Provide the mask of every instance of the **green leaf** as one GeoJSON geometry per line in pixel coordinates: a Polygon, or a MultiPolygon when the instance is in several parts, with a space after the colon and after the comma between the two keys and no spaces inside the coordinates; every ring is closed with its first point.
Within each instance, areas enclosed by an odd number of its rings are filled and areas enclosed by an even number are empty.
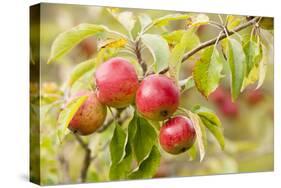
{"type": "Polygon", "coordinates": [[[231,76],[231,88],[232,100],[235,100],[239,96],[242,86],[245,74],[246,64],[246,57],[243,50],[242,46],[237,40],[230,38],[228,38],[228,49],[228,53],[227,57],[229,66],[230,66],[231,76]]]}
{"type": "Polygon", "coordinates": [[[187,79],[181,80],[179,81],[179,85],[181,88],[181,93],[185,92],[186,91],[195,86],[195,84],[194,80],[192,76],[188,77],[187,79]]]}
{"type": "Polygon", "coordinates": [[[148,156],[150,152],[152,147],[157,143],[157,135],[154,128],[148,123],[146,119],[139,117],[138,116],[135,123],[129,125],[131,128],[130,133],[134,133],[132,140],[132,146],[134,153],[136,159],[139,164],[148,156]]]}
{"type": "Polygon", "coordinates": [[[58,127],[57,131],[58,137],[60,141],[61,143],[64,137],[65,137],[67,128],[69,124],[73,117],[80,107],[86,100],[88,96],[82,96],[74,99],[69,103],[66,106],[60,113],[58,119],[58,127]]]}
{"type": "Polygon", "coordinates": [[[250,72],[255,65],[261,61],[262,55],[262,51],[260,45],[256,42],[252,40],[250,40],[245,44],[243,48],[245,53],[247,66],[246,72],[246,76],[248,76],[250,72]]]}
{"type": "Polygon", "coordinates": [[[192,16],[191,17],[191,18],[187,20],[187,25],[193,27],[202,25],[210,23],[209,22],[209,17],[205,14],[197,14],[192,16]]]}
{"type": "Polygon", "coordinates": [[[264,81],[266,74],[267,68],[267,64],[273,60],[271,60],[273,56],[273,50],[271,51],[267,48],[264,46],[262,46],[263,57],[260,63],[259,64],[259,74],[258,78],[259,76],[257,87],[256,87],[257,89],[260,88],[264,81]]]}
{"type": "Polygon", "coordinates": [[[95,68],[95,59],[92,59],[88,60],[78,64],[71,73],[70,76],[69,80],[68,81],[68,86],[70,86],[70,87],[85,74],[91,71],[95,68]]]}
{"type": "Polygon", "coordinates": [[[67,53],[74,47],[83,40],[88,37],[102,34],[106,30],[104,26],[99,25],[87,24],[81,24],[73,28],[58,35],[54,42],[53,43],[51,49],[51,53],[47,63],[49,64],[50,63],[60,58],[67,53]]]}
{"type": "Polygon", "coordinates": [[[129,179],[139,179],[152,178],[155,174],[157,171],[160,164],[160,160],[161,156],[159,151],[156,146],[153,146],[150,152],[148,157],[141,163],[139,167],[132,172],[129,176],[129,179]]]}
{"type": "Polygon", "coordinates": [[[190,50],[196,46],[200,43],[200,41],[196,34],[194,29],[190,29],[183,34],[181,39],[179,43],[173,48],[169,61],[169,72],[171,77],[175,79],[173,80],[178,80],[179,78],[180,68],[182,63],[182,59],[185,53],[185,52],[190,50]]]}
{"type": "Polygon", "coordinates": [[[152,34],[145,34],[141,36],[141,39],[145,46],[148,48],[152,55],[154,60],[154,71],[157,73],[168,67],[168,62],[170,54],[169,47],[167,43],[161,36],[152,34]]]}
{"type": "Polygon", "coordinates": [[[220,146],[223,151],[225,144],[223,132],[223,131],[220,120],[219,119],[213,111],[205,107],[197,106],[196,106],[193,108],[193,112],[197,113],[201,119],[202,122],[214,136],[220,145],[220,146]]]}
{"type": "Polygon", "coordinates": [[[256,42],[253,40],[249,40],[244,46],[243,48],[245,53],[246,59],[246,74],[244,79],[243,82],[241,90],[242,91],[249,85],[253,84],[259,80],[259,76],[260,64],[262,67],[261,59],[262,61],[263,54],[261,45],[256,42]]]}
{"type": "Polygon", "coordinates": [[[205,126],[203,124],[200,118],[197,114],[190,111],[187,111],[187,114],[188,116],[191,120],[195,129],[196,133],[196,138],[199,150],[200,156],[200,160],[201,162],[204,158],[206,151],[205,152],[207,145],[207,139],[205,126]]]}
{"type": "Polygon", "coordinates": [[[241,90],[242,91],[248,86],[255,83],[259,80],[259,72],[260,74],[259,70],[261,63],[259,64],[257,64],[253,66],[247,77],[244,78],[241,90]]]}
{"type": "Polygon", "coordinates": [[[129,11],[120,12],[112,11],[114,9],[109,9],[109,8],[107,9],[112,16],[129,32],[131,32],[134,27],[134,26],[136,22],[136,21],[135,17],[133,13],[129,11]]]}
{"type": "Polygon", "coordinates": [[[212,46],[207,48],[206,48],[201,57],[195,64],[193,71],[193,76],[197,89],[206,97],[208,97],[210,93],[211,93],[218,87],[222,74],[221,74],[223,67],[223,58],[216,48],[216,47],[212,46]]]}
{"type": "Polygon", "coordinates": [[[127,142],[126,149],[126,154],[124,158],[118,163],[116,164],[112,164],[110,168],[109,176],[110,180],[117,180],[126,179],[131,170],[131,166],[133,157],[130,145],[127,142]]]}
{"type": "Polygon", "coordinates": [[[126,153],[125,149],[126,147],[127,140],[127,136],[125,132],[120,126],[121,125],[116,124],[112,139],[110,143],[110,152],[112,165],[118,164],[124,157],[126,153]]]}
{"type": "Polygon", "coordinates": [[[141,27],[141,31],[143,32],[147,26],[151,24],[152,22],[151,17],[146,14],[142,14],[138,16],[141,27]]]}
{"type": "Polygon", "coordinates": [[[191,161],[196,159],[197,155],[197,149],[195,144],[193,144],[191,148],[188,149],[187,153],[189,157],[190,162],[191,161]]]}
{"type": "Polygon", "coordinates": [[[175,14],[171,14],[158,18],[153,21],[152,26],[163,26],[168,24],[170,20],[171,21],[180,20],[185,20],[189,18],[191,16],[187,14],[181,14],[177,13],[175,14]]]}
{"type": "Polygon", "coordinates": [[[227,24],[228,22],[227,27],[227,29],[231,30],[238,26],[241,22],[242,21],[242,17],[235,16],[231,15],[228,15],[227,18],[227,24]]]}
{"type": "Polygon", "coordinates": [[[168,44],[174,45],[178,44],[181,40],[184,33],[186,33],[186,30],[176,30],[171,32],[167,32],[163,34],[162,33],[162,37],[168,42],[168,44]]]}
{"type": "Polygon", "coordinates": [[[209,122],[215,126],[220,127],[221,127],[221,123],[219,119],[214,112],[210,109],[199,105],[196,105],[192,108],[192,112],[196,113],[200,116],[207,118],[209,122]]]}

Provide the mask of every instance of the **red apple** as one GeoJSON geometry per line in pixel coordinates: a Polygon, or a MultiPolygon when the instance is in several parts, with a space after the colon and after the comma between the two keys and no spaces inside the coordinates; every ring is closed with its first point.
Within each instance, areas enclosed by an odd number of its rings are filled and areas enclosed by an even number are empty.
{"type": "Polygon", "coordinates": [[[225,99],[223,103],[219,106],[220,110],[224,115],[225,116],[231,118],[236,118],[238,115],[238,107],[236,103],[234,103],[231,101],[231,97],[227,97],[229,98],[225,99]]]}
{"type": "Polygon", "coordinates": [[[209,97],[211,100],[212,101],[217,104],[218,104],[218,105],[223,103],[226,97],[226,95],[225,91],[222,87],[218,87],[209,97]]]}
{"type": "Polygon", "coordinates": [[[171,154],[178,154],[184,152],[190,148],[194,143],[196,138],[196,134],[195,129],[190,119],[187,118],[183,116],[176,116],[167,121],[161,128],[160,131],[160,135],[159,133],[161,147],[167,152],[171,154]]]}
{"type": "Polygon", "coordinates": [[[83,135],[88,135],[94,132],[100,127],[102,126],[105,120],[107,112],[106,106],[99,102],[95,93],[93,92],[80,92],[70,99],[71,102],[71,100],[84,95],[89,97],[86,100],[80,107],[73,117],[68,127],[70,130],[78,134],[83,135]]]}
{"type": "Polygon", "coordinates": [[[135,95],[139,85],[137,74],[134,68],[134,66],[125,59],[121,58],[112,58],[106,62],[101,65],[96,71],[95,78],[96,76],[97,95],[99,100],[105,105],[117,108],[122,108],[127,106],[133,102],[135,98],[135,95]]]}
{"type": "Polygon", "coordinates": [[[247,101],[250,105],[254,105],[258,103],[263,100],[264,96],[262,91],[260,90],[252,90],[254,91],[250,91],[246,93],[246,97],[247,101]]]}
{"type": "Polygon", "coordinates": [[[174,83],[171,79],[166,76],[162,75],[150,75],[143,80],[137,92],[136,97],[136,106],[139,113],[144,117],[153,120],[161,121],[166,119],[170,117],[177,109],[179,105],[180,96],[180,92],[178,87],[174,83]]]}

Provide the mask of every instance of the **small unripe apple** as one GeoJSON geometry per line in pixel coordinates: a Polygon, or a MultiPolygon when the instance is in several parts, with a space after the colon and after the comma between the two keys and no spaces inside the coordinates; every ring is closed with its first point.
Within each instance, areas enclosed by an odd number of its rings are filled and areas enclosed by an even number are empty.
{"type": "Polygon", "coordinates": [[[171,154],[178,154],[184,152],[190,148],[194,143],[196,138],[196,134],[195,129],[191,121],[191,120],[186,117],[182,116],[176,116],[167,121],[161,128],[160,131],[159,138],[161,146],[165,151],[171,154]]]}
{"type": "Polygon", "coordinates": [[[164,120],[170,117],[177,109],[179,105],[180,96],[180,92],[178,87],[174,83],[171,79],[166,76],[162,75],[150,75],[143,80],[137,92],[136,97],[136,107],[138,112],[144,117],[153,120],[159,121],[164,120]]]}
{"type": "Polygon", "coordinates": [[[99,100],[105,105],[117,108],[122,108],[127,106],[133,102],[135,98],[135,95],[139,85],[137,74],[135,70],[134,66],[125,59],[121,58],[112,58],[101,65],[96,71],[95,78],[96,76],[97,95],[99,100]]]}
{"type": "Polygon", "coordinates": [[[226,99],[225,100],[220,106],[219,105],[220,110],[223,114],[225,116],[229,118],[236,118],[238,116],[238,112],[239,113],[237,104],[232,102],[231,99],[231,97],[230,97],[226,99]]]}
{"type": "Polygon", "coordinates": [[[91,134],[97,130],[98,128],[102,126],[105,120],[107,112],[106,106],[99,102],[95,93],[93,92],[79,92],[70,99],[70,101],[80,96],[89,96],[86,100],[80,107],[73,117],[69,124],[68,128],[72,131],[78,134],[83,135],[87,135],[91,134]]]}
{"type": "Polygon", "coordinates": [[[274,26],[273,18],[269,17],[264,17],[260,20],[259,25],[260,27],[267,30],[271,30],[275,27],[274,26]]]}

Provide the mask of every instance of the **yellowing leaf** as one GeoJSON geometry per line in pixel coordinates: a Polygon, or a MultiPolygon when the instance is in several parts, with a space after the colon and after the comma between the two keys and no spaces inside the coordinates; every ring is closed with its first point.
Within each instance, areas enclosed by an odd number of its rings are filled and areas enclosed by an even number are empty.
{"type": "Polygon", "coordinates": [[[197,113],[201,119],[202,122],[213,135],[219,143],[222,150],[224,149],[225,143],[224,138],[223,131],[220,120],[219,119],[213,111],[205,107],[203,107],[198,105],[194,107],[193,108],[193,112],[197,113]]]}
{"type": "Polygon", "coordinates": [[[200,156],[200,160],[201,162],[204,158],[206,152],[207,142],[206,130],[199,116],[196,114],[190,111],[187,111],[187,114],[188,116],[191,120],[195,129],[196,133],[196,140],[198,145],[200,156]]]}
{"type": "Polygon", "coordinates": [[[186,30],[174,30],[176,31],[169,32],[162,34],[162,37],[169,43],[167,44],[175,45],[179,43],[184,33],[186,33],[186,30]]]}
{"type": "Polygon", "coordinates": [[[98,49],[105,48],[122,48],[127,44],[127,40],[122,38],[118,39],[108,39],[104,41],[100,42],[99,41],[98,48],[98,49]]]}
{"type": "Polygon", "coordinates": [[[60,142],[62,142],[63,139],[66,134],[66,131],[69,124],[73,117],[80,107],[85,101],[88,97],[89,96],[80,96],[82,97],[78,97],[69,103],[60,113],[58,119],[58,127],[57,131],[60,142]]]}
{"type": "Polygon", "coordinates": [[[216,47],[213,46],[206,48],[202,55],[200,59],[195,64],[193,72],[193,76],[197,89],[206,97],[216,89],[219,84],[221,77],[222,77],[221,72],[223,68],[223,58],[216,48],[216,47]]]}

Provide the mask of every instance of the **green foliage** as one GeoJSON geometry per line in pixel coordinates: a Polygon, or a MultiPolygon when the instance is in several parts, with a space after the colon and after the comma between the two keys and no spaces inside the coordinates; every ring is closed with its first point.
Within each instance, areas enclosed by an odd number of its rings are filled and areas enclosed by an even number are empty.
{"type": "Polygon", "coordinates": [[[141,32],[144,32],[146,27],[150,25],[152,23],[152,19],[146,14],[142,14],[138,16],[139,21],[140,21],[141,28],[141,32]]]}
{"type": "Polygon", "coordinates": [[[196,36],[195,31],[194,29],[190,29],[190,30],[183,32],[185,33],[180,33],[178,34],[182,34],[181,38],[179,42],[172,50],[171,55],[169,61],[169,70],[170,76],[174,78],[177,81],[179,78],[180,68],[182,63],[182,59],[185,53],[185,52],[190,50],[199,44],[200,42],[199,38],[196,36]]]}
{"type": "Polygon", "coordinates": [[[180,20],[185,20],[191,16],[188,14],[171,14],[169,15],[168,15],[155,19],[152,24],[154,26],[164,26],[168,24],[170,20],[171,21],[180,20]]]}
{"type": "Polygon", "coordinates": [[[132,30],[134,27],[136,20],[133,13],[128,11],[120,12],[116,11],[113,9],[107,9],[110,14],[127,30],[129,34],[130,34],[132,30]]]}
{"type": "Polygon", "coordinates": [[[149,124],[147,120],[141,117],[134,117],[136,118],[130,126],[130,131],[132,134],[132,139],[131,137],[133,151],[136,159],[139,164],[147,157],[150,152],[152,147],[157,143],[157,136],[155,131],[153,127],[149,124]]]}
{"type": "Polygon", "coordinates": [[[205,14],[196,14],[192,16],[190,17],[192,18],[188,19],[187,24],[188,25],[192,27],[196,26],[205,25],[203,24],[208,24],[209,22],[209,17],[205,14]]]}
{"type": "Polygon", "coordinates": [[[223,131],[220,120],[219,119],[213,111],[205,107],[204,107],[197,105],[195,106],[194,106],[192,111],[199,115],[199,118],[200,116],[202,122],[207,128],[214,136],[220,145],[222,150],[224,149],[225,143],[223,133],[223,131]]]}
{"type": "Polygon", "coordinates": [[[246,60],[245,53],[244,53],[242,45],[236,40],[231,38],[228,38],[227,41],[228,46],[227,47],[228,54],[227,55],[228,65],[229,63],[231,74],[231,88],[232,100],[235,100],[239,96],[242,86],[245,74],[246,64],[246,60]]]}
{"type": "Polygon", "coordinates": [[[197,89],[206,97],[208,97],[210,93],[211,93],[218,87],[221,77],[222,77],[221,72],[223,68],[223,58],[219,52],[218,51],[216,47],[212,46],[205,49],[200,59],[195,64],[193,72],[193,76],[197,89]]]}
{"type": "Polygon", "coordinates": [[[142,162],[139,167],[135,170],[129,175],[129,179],[137,179],[152,178],[153,176],[156,172],[160,164],[160,160],[161,156],[159,151],[156,146],[153,146],[147,158],[143,161],[142,162]]]}
{"type": "Polygon", "coordinates": [[[207,143],[207,138],[205,126],[203,124],[200,118],[197,114],[190,111],[186,111],[187,115],[191,120],[195,129],[196,133],[196,142],[198,146],[199,150],[200,157],[200,161],[202,161],[204,159],[206,151],[207,143]]]}
{"type": "Polygon", "coordinates": [[[249,85],[254,83],[259,80],[259,71],[261,70],[262,66],[261,59],[262,61],[263,54],[262,49],[262,45],[258,42],[253,41],[255,40],[249,40],[243,47],[246,57],[246,74],[243,82],[242,89],[243,90],[249,85]]]}
{"type": "Polygon", "coordinates": [[[68,81],[68,85],[71,86],[84,75],[89,72],[93,70],[94,69],[96,64],[94,59],[90,59],[90,60],[85,61],[77,65],[73,70],[70,75],[70,77],[68,81]]]}
{"type": "Polygon", "coordinates": [[[196,159],[197,155],[197,149],[195,144],[192,144],[194,145],[190,148],[189,149],[187,152],[188,156],[189,156],[189,160],[191,161],[196,159]]]}
{"type": "Polygon", "coordinates": [[[119,126],[121,125],[116,124],[115,127],[114,133],[112,139],[110,143],[110,147],[111,159],[112,165],[114,165],[120,162],[124,157],[126,153],[125,151],[127,140],[128,139],[126,134],[124,130],[119,126]]]}
{"type": "Polygon", "coordinates": [[[48,63],[50,63],[58,59],[64,55],[68,52],[80,42],[84,39],[91,36],[100,35],[104,32],[105,32],[105,27],[99,25],[87,24],[81,24],[71,29],[60,34],[55,40],[52,45],[51,49],[51,53],[49,58],[48,63]]]}
{"type": "Polygon", "coordinates": [[[66,105],[66,106],[60,113],[58,119],[58,126],[57,131],[59,140],[62,142],[63,139],[67,133],[67,128],[69,124],[73,117],[80,107],[85,101],[87,98],[87,96],[82,96],[74,99],[66,105]]]}
{"type": "MultiPolygon", "coordinates": [[[[153,73],[158,74],[168,70],[165,74],[173,79],[180,88],[182,93],[194,87],[206,98],[219,86],[222,78],[223,67],[226,58],[230,71],[230,81],[232,100],[237,99],[240,93],[249,85],[258,82],[258,88],[264,81],[269,54],[268,47],[259,40],[259,36],[255,36],[258,40],[246,39],[238,34],[242,41],[247,41],[243,45],[233,37],[227,36],[224,44],[218,37],[215,44],[204,46],[205,42],[201,43],[198,34],[198,26],[211,23],[209,17],[204,14],[171,14],[152,20],[148,14],[140,14],[136,16],[133,12],[127,11],[120,12],[119,9],[106,9],[115,18],[126,31],[126,35],[110,29],[103,25],[81,24],[58,35],[52,45],[48,63],[57,61],[86,38],[93,36],[99,37],[97,53],[94,57],[75,66],[68,79],[66,85],[71,92],[86,87],[78,84],[85,81],[93,86],[93,75],[96,67],[111,57],[125,55],[135,67],[142,68],[139,56],[143,56],[143,49],[147,48],[153,58],[150,63],[145,61],[148,68],[148,72],[136,71],[141,79],[151,71],[149,65],[153,66],[153,73]],[[197,53],[190,63],[195,62],[192,75],[180,81],[181,68],[185,54],[197,48],[203,53],[197,53]],[[175,31],[165,27],[171,21],[182,20],[186,29],[177,28],[175,31]],[[158,29],[163,29],[158,32],[148,33],[151,28],[158,29]]],[[[120,125],[116,122],[122,118],[116,118],[104,132],[93,135],[93,137],[84,139],[91,142],[94,137],[97,144],[91,148],[92,153],[103,153],[111,156],[108,160],[110,164],[109,174],[102,178],[96,171],[89,171],[87,180],[94,181],[108,178],[112,180],[150,178],[154,176],[160,164],[161,154],[158,148],[158,136],[160,127],[164,122],[153,121],[143,118],[135,112],[133,118],[128,118],[120,125]]],[[[186,153],[190,160],[195,160],[198,154],[201,162],[205,158],[207,147],[207,130],[211,133],[223,151],[226,142],[223,133],[223,128],[220,120],[212,110],[196,104],[190,111],[180,107],[177,111],[180,111],[191,120],[196,132],[196,142],[186,153]]],[[[64,109],[59,113],[57,130],[57,134],[60,140],[65,139],[68,125],[79,108],[88,97],[83,96],[75,99],[66,105],[64,109]]],[[[225,24],[229,32],[240,25],[244,17],[232,16],[227,16],[225,24]]],[[[63,92],[58,97],[47,102],[46,109],[47,113],[57,103],[56,107],[62,103],[63,92]]],[[[43,147],[51,148],[52,143],[44,138],[43,147]]],[[[136,111],[134,105],[123,110],[125,111],[132,107],[136,111]]],[[[236,166],[232,164],[225,164],[231,166],[236,166]]],[[[141,57],[146,60],[147,57],[141,57]]]]}
{"type": "Polygon", "coordinates": [[[154,63],[154,71],[157,73],[168,67],[168,62],[170,54],[169,47],[167,43],[161,36],[153,34],[145,34],[141,36],[141,40],[147,48],[148,48],[152,55],[154,60],[153,65],[154,63]]]}
{"type": "Polygon", "coordinates": [[[181,88],[181,93],[182,93],[190,89],[195,86],[195,84],[194,80],[192,76],[191,76],[183,80],[181,80],[180,79],[179,84],[181,88]]]}
{"type": "Polygon", "coordinates": [[[246,72],[246,76],[248,76],[253,67],[254,66],[261,61],[262,55],[262,51],[261,47],[258,43],[253,40],[251,40],[247,42],[243,47],[246,57],[246,61],[247,67],[246,72]]]}
{"type": "Polygon", "coordinates": [[[128,134],[118,126],[116,127],[110,146],[111,159],[112,163],[110,169],[109,177],[112,180],[131,178],[133,179],[137,178],[146,177],[152,177],[156,171],[159,165],[160,161],[160,154],[156,146],[157,142],[157,136],[155,131],[153,127],[144,119],[135,114],[128,126],[128,134]],[[132,170],[132,162],[134,158],[139,166],[134,170],[132,170]]]}
{"type": "Polygon", "coordinates": [[[118,163],[114,164],[112,163],[111,167],[110,168],[109,177],[111,180],[115,180],[126,179],[131,170],[131,165],[133,157],[130,145],[127,142],[125,153],[126,153],[123,159],[118,163]]]}

